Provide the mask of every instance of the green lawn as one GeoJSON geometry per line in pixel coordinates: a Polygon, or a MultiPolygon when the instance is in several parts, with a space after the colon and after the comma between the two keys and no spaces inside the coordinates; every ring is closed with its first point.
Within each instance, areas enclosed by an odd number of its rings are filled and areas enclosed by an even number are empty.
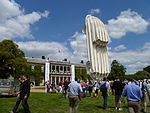
{"type": "MultiPolygon", "coordinates": [[[[36,93],[31,93],[30,97],[28,101],[30,108],[31,112],[34,113],[69,113],[69,107],[68,105],[69,103],[67,99],[63,98],[61,94],[54,94],[36,93]]],[[[104,110],[102,109],[103,101],[101,96],[98,98],[90,98],[92,97],[82,98],[81,102],[80,100],[79,109],[79,113],[127,113],[127,110],[126,105],[123,105],[123,111],[118,111],[114,109],[114,98],[113,96],[109,96],[108,99],[108,107],[110,107],[106,110],[104,110]]],[[[1,98],[0,99],[0,113],[8,113],[13,107],[15,105],[16,97],[3,97],[1,98]]],[[[18,110],[18,113],[23,113],[23,109],[21,105],[18,110]]],[[[148,111],[150,111],[150,106],[149,104],[148,111]]]]}

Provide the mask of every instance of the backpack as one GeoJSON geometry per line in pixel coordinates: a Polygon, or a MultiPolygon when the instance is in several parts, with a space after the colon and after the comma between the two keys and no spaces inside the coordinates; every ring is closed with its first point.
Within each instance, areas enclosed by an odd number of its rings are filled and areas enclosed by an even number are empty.
{"type": "Polygon", "coordinates": [[[143,94],[146,92],[148,92],[148,88],[144,85],[144,82],[142,82],[142,88],[141,89],[143,94]]]}
{"type": "Polygon", "coordinates": [[[101,86],[100,91],[103,92],[107,92],[106,82],[101,86]]]}

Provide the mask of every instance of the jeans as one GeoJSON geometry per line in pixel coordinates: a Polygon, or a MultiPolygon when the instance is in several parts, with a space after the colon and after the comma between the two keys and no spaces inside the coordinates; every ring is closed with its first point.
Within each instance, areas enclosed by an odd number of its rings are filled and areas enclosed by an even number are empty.
{"type": "Polygon", "coordinates": [[[27,104],[27,99],[23,99],[23,100],[19,98],[18,97],[15,105],[12,111],[15,113],[16,113],[17,110],[21,101],[22,101],[22,105],[24,109],[25,113],[31,113],[29,109],[28,102],[27,104]]]}
{"type": "Polygon", "coordinates": [[[22,101],[22,105],[24,109],[25,113],[31,113],[29,109],[28,102],[27,104],[27,99],[23,99],[22,101]]]}
{"type": "Polygon", "coordinates": [[[105,110],[107,107],[107,99],[108,95],[107,92],[102,92],[103,100],[104,105],[103,103],[103,106],[105,110]]]}
{"type": "Polygon", "coordinates": [[[16,112],[21,101],[20,97],[19,99],[18,97],[15,105],[12,111],[15,113],[16,112]]]}

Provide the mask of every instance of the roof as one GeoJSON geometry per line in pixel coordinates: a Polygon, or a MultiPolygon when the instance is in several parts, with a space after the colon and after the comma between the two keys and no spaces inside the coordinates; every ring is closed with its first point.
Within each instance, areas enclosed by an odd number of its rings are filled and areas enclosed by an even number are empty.
{"type": "Polygon", "coordinates": [[[51,60],[36,58],[32,58],[26,57],[28,63],[39,64],[43,64],[43,65],[47,62],[49,62],[51,64],[66,65],[71,65],[69,66],[74,65],[77,67],[84,68],[87,66],[85,64],[79,63],[74,63],[66,61],[59,61],[51,60]]]}

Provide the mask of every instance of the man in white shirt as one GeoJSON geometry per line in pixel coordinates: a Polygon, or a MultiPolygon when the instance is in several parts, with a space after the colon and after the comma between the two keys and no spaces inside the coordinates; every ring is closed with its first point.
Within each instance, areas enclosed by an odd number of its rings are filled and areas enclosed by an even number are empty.
{"type": "Polygon", "coordinates": [[[81,91],[82,93],[82,88],[80,84],[77,82],[78,78],[75,78],[75,81],[73,81],[69,84],[68,88],[69,94],[69,99],[70,113],[77,113],[78,104],[79,102],[79,96],[81,91]]]}

